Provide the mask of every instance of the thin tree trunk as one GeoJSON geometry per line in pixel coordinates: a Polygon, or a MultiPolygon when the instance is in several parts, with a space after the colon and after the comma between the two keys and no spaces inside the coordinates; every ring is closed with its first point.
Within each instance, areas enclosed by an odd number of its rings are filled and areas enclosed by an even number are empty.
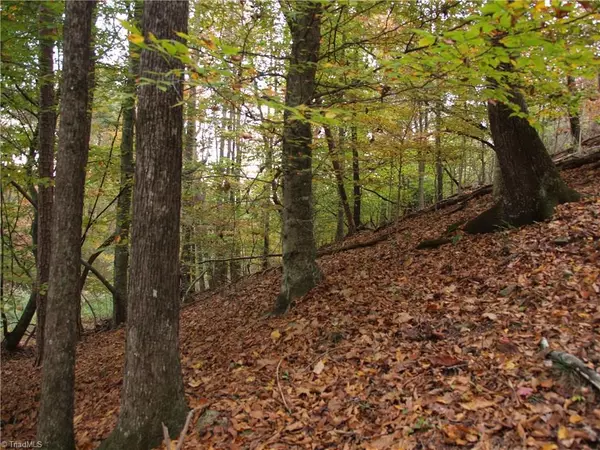
{"type": "Polygon", "coordinates": [[[358,131],[356,126],[352,126],[351,131],[352,164],[353,178],[353,218],[354,224],[357,229],[361,227],[361,196],[360,173],[360,167],[358,149],[358,131]]]}
{"type": "MultiPolygon", "coordinates": [[[[135,178],[133,205],[131,264],[126,335],[126,356],[120,415],[116,429],[99,448],[112,449],[145,450],[159,445],[162,436],[161,423],[167,427],[172,435],[177,435],[183,426],[187,412],[179,354],[179,247],[183,134],[182,77],[169,71],[182,72],[182,64],[155,51],[143,49],[140,62],[140,75],[155,80],[168,80],[170,87],[165,91],[160,90],[155,83],[142,85],[139,89],[135,178]]],[[[146,0],[144,4],[144,31],[147,36],[151,33],[159,39],[181,40],[176,33],[187,33],[188,1],[172,1],[146,0]]]]}
{"type": "Polygon", "coordinates": [[[80,120],[88,114],[89,82],[88,70],[90,66],[92,18],[95,2],[67,0],[65,8],[63,83],[62,89],[60,134],[56,176],[54,211],[52,225],[52,246],[46,316],[45,341],[53,343],[44,349],[41,387],[41,395],[37,437],[47,448],[66,449],[75,449],[75,443],[73,426],[75,349],[77,338],[78,315],[80,299],[79,281],[81,252],[81,236],[85,175],[88,152],[88,129],[85,120],[80,120]]]}
{"type": "MultiPolygon", "coordinates": [[[[281,291],[276,302],[274,314],[283,314],[291,307],[294,300],[306,294],[320,281],[322,274],[316,262],[316,249],[313,224],[312,171],[312,135],[310,122],[306,120],[299,120],[286,109],[284,117],[282,155],[284,208],[283,215],[283,271],[281,291]]],[[[315,88],[315,78],[321,37],[320,26],[322,3],[317,1],[292,1],[292,10],[285,11],[292,38],[292,45],[286,84],[286,92],[285,103],[288,108],[295,108],[301,105],[309,107],[313,99],[315,88]]]]}
{"type": "Polygon", "coordinates": [[[330,157],[334,171],[334,175],[335,175],[340,202],[345,216],[348,229],[348,234],[351,235],[356,232],[353,215],[349,203],[344,184],[344,176],[334,138],[330,128],[326,126],[323,127],[325,134],[330,157]]]}
{"type": "MultiPolygon", "coordinates": [[[[129,266],[129,236],[131,220],[131,208],[132,186],[134,171],[133,154],[134,150],[135,104],[135,78],[138,72],[138,59],[132,55],[138,49],[130,42],[129,49],[129,72],[125,88],[127,96],[123,103],[123,114],[122,137],[120,148],[120,187],[122,191],[117,203],[117,225],[116,232],[118,237],[115,248],[114,265],[114,287],[119,296],[113,296],[113,307],[112,326],[116,327],[125,322],[127,317],[127,302],[128,294],[127,289],[129,266]]],[[[129,21],[136,26],[140,26],[142,11],[142,3],[138,0],[130,0],[129,21]]]]}
{"type": "MultiPolygon", "coordinates": [[[[30,298],[17,323],[10,333],[5,333],[2,343],[3,347],[9,351],[17,350],[19,344],[26,332],[36,312],[37,306],[37,278],[32,281],[30,298]]],[[[24,190],[17,188],[22,195],[29,200],[31,200],[35,210],[30,232],[32,240],[32,253],[37,266],[38,250],[38,230],[39,216],[37,210],[37,192],[32,183],[29,184],[30,195],[24,190]]],[[[33,179],[33,167],[34,161],[39,145],[38,143],[39,129],[40,124],[38,119],[38,123],[34,132],[33,138],[30,143],[29,151],[26,163],[26,173],[29,179],[33,179]]],[[[0,221],[2,230],[4,230],[4,216],[1,212],[3,204],[3,190],[0,186],[0,196],[2,200],[0,203],[0,221]]],[[[0,270],[0,297],[3,301],[4,277],[4,271],[0,270]]],[[[0,251],[1,255],[0,268],[4,268],[4,254],[3,247],[0,251]]]]}
{"type": "Polygon", "coordinates": [[[480,156],[481,168],[479,176],[479,184],[484,186],[487,182],[487,176],[486,157],[485,159],[486,153],[486,148],[484,143],[483,142],[481,143],[480,156]]]}
{"type": "MultiPolygon", "coordinates": [[[[569,106],[569,121],[572,138],[574,144],[573,147],[579,151],[581,132],[580,119],[579,112],[577,111],[579,103],[577,101],[575,106],[569,106]]],[[[575,78],[569,75],[567,78],[567,84],[569,92],[572,96],[576,95],[576,89],[575,78]]]]}
{"type": "MultiPolygon", "coordinates": [[[[225,227],[223,223],[223,218],[219,215],[217,218],[216,230],[215,259],[220,260],[214,264],[211,289],[227,284],[228,272],[227,262],[221,262],[226,256],[225,227]]],[[[225,163],[226,133],[224,132],[220,135],[219,152],[219,172],[222,177],[222,182],[219,187],[218,198],[218,210],[222,215],[226,199],[227,193],[230,188],[229,182],[227,180],[226,175],[227,169],[223,167],[225,163]]],[[[226,130],[227,126],[227,110],[224,105],[222,109],[221,126],[222,130],[226,130]]]]}
{"type": "Polygon", "coordinates": [[[193,207],[194,207],[192,187],[193,181],[190,177],[186,176],[186,172],[194,167],[196,162],[197,130],[196,124],[197,106],[197,95],[195,86],[190,86],[189,92],[186,115],[185,140],[183,157],[184,171],[183,188],[184,192],[183,206],[181,212],[182,236],[181,267],[181,284],[180,291],[182,296],[188,291],[189,285],[196,276],[196,264],[195,259],[196,249],[194,233],[194,220],[193,207]]]}
{"type": "MultiPolygon", "coordinates": [[[[262,253],[263,257],[262,262],[262,269],[265,270],[269,268],[269,258],[266,256],[270,254],[270,222],[271,202],[269,192],[273,187],[272,185],[268,185],[264,187],[266,193],[265,197],[263,215],[263,238],[262,253]]],[[[272,137],[267,137],[265,141],[266,146],[265,167],[265,172],[268,177],[273,176],[272,172],[273,146],[272,137]]]]}
{"type": "Polygon", "coordinates": [[[53,181],[54,163],[54,151],[56,127],[56,117],[54,87],[53,49],[55,42],[53,24],[56,16],[48,11],[46,4],[41,3],[39,12],[40,16],[40,95],[39,99],[40,107],[39,117],[38,152],[39,157],[38,168],[39,178],[43,180],[38,186],[37,204],[38,221],[37,234],[37,280],[35,289],[37,293],[37,322],[36,326],[37,362],[41,363],[43,356],[47,293],[50,268],[52,216],[54,193],[53,181]]]}
{"type": "MultiPolygon", "coordinates": [[[[90,149],[91,135],[93,112],[93,104],[96,81],[95,73],[96,61],[97,56],[95,50],[95,37],[96,29],[95,25],[98,13],[97,8],[94,8],[92,12],[92,35],[90,39],[90,58],[88,72],[88,109],[85,116],[85,121],[87,137],[88,154],[90,149]]],[[[80,339],[84,329],[81,314],[81,295],[83,292],[84,287],[82,284],[80,294],[80,300],[77,304],[77,339],[80,339]]],[[[85,233],[81,244],[83,244],[85,237],[85,233]]]]}
{"type": "MultiPolygon", "coordinates": [[[[232,134],[230,138],[232,147],[232,154],[231,158],[232,169],[232,173],[235,183],[230,192],[230,201],[232,209],[232,214],[233,218],[231,238],[231,257],[236,258],[240,253],[240,248],[237,242],[237,214],[239,205],[240,189],[240,183],[239,181],[241,173],[242,155],[238,137],[240,124],[240,113],[233,108],[230,113],[232,134]]],[[[234,260],[229,263],[231,282],[235,282],[241,278],[242,272],[241,260],[234,260]]]]}
{"type": "Polygon", "coordinates": [[[435,139],[436,165],[436,202],[441,202],[443,199],[443,166],[441,150],[441,106],[440,101],[436,102],[435,119],[435,124],[436,128],[435,139]]]}
{"type": "Polygon", "coordinates": [[[424,151],[424,137],[423,137],[425,130],[423,113],[424,112],[420,111],[418,121],[419,141],[418,156],[418,189],[417,193],[418,197],[418,209],[420,210],[425,207],[424,182],[425,168],[425,162],[423,153],[424,151]]]}

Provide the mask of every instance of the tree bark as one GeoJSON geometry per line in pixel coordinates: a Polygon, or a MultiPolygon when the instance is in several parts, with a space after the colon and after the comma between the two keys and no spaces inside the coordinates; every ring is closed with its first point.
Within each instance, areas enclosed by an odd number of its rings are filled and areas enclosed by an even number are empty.
{"type": "MultiPolygon", "coordinates": [[[[127,96],[123,103],[123,114],[122,137],[120,147],[120,188],[122,192],[117,203],[116,232],[118,237],[115,248],[114,265],[114,287],[118,295],[113,297],[113,305],[112,326],[117,327],[126,321],[127,315],[127,303],[128,293],[127,289],[129,266],[129,238],[131,218],[132,185],[134,173],[134,163],[133,158],[135,129],[135,78],[138,72],[138,59],[132,55],[136,50],[135,44],[129,43],[129,72],[124,90],[127,96]]],[[[137,26],[141,25],[142,3],[138,0],[130,0],[129,21],[137,26]]]]}
{"type": "Polygon", "coordinates": [[[324,130],[331,160],[335,175],[340,202],[345,216],[348,228],[348,234],[351,235],[355,233],[356,229],[353,216],[350,207],[344,184],[343,170],[340,161],[334,138],[330,128],[325,125],[324,130]]]}
{"type": "Polygon", "coordinates": [[[95,2],[67,0],[65,8],[63,83],[62,89],[60,135],[56,175],[54,211],[52,225],[52,246],[46,316],[45,340],[49,345],[44,349],[41,388],[41,396],[37,437],[49,449],[75,449],[73,425],[75,350],[77,336],[78,314],[80,298],[79,282],[81,251],[81,235],[85,174],[88,152],[88,137],[86,121],[81,119],[88,113],[90,52],[92,17],[95,2]]]}
{"type": "Polygon", "coordinates": [[[439,202],[443,200],[443,167],[441,143],[441,102],[437,100],[436,104],[435,115],[435,124],[436,130],[435,139],[436,161],[436,202],[439,202]]]}
{"type": "Polygon", "coordinates": [[[38,176],[43,181],[38,184],[37,205],[38,222],[37,233],[37,270],[36,287],[37,321],[36,328],[37,362],[41,363],[43,357],[45,322],[48,284],[50,269],[52,214],[54,191],[53,183],[54,161],[54,151],[56,127],[56,117],[54,87],[53,48],[55,43],[54,35],[55,31],[52,27],[55,17],[50,13],[45,4],[41,2],[39,11],[40,19],[40,68],[39,79],[40,85],[38,139],[38,176]]]}
{"type": "MultiPolygon", "coordinates": [[[[182,76],[167,72],[177,69],[181,73],[182,64],[155,51],[143,49],[140,62],[140,75],[158,81],[169,82],[170,87],[164,92],[154,83],[141,86],[138,93],[138,115],[136,145],[137,151],[133,205],[131,264],[126,332],[126,356],[120,415],[116,428],[100,448],[108,449],[148,450],[161,442],[161,423],[167,426],[171,434],[178,434],[184,425],[187,407],[185,402],[179,352],[179,262],[183,116],[182,99],[182,76]]],[[[188,1],[175,1],[145,0],[143,21],[146,37],[151,33],[159,39],[181,40],[175,33],[187,33],[188,1]]]]}
{"type": "MultiPolygon", "coordinates": [[[[181,286],[180,291],[182,295],[188,290],[190,284],[196,276],[196,248],[194,234],[193,194],[192,189],[193,180],[189,177],[184,175],[183,184],[184,196],[181,221],[182,234],[181,269],[181,286]]],[[[185,140],[183,157],[184,173],[192,172],[196,161],[196,138],[197,129],[196,125],[197,101],[196,86],[190,86],[187,104],[185,132],[185,140]]]]}
{"type": "MultiPolygon", "coordinates": [[[[573,141],[573,148],[579,150],[579,147],[581,135],[580,117],[577,110],[578,108],[579,102],[576,102],[575,106],[569,106],[569,119],[570,129],[573,141]]],[[[569,75],[567,78],[567,84],[569,92],[572,96],[576,95],[576,89],[575,78],[569,75]]]]}
{"type": "MultiPolygon", "coordinates": [[[[503,226],[519,226],[548,219],[552,215],[556,205],[578,199],[580,195],[564,183],[537,132],[525,118],[514,116],[513,111],[509,106],[497,101],[488,101],[489,122],[503,182],[501,199],[489,210],[472,220],[465,226],[465,230],[471,233],[482,233],[491,232],[503,226]]],[[[525,100],[521,93],[514,88],[511,93],[511,101],[523,112],[527,112],[525,100]]]]}
{"type": "MultiPolygon", "coordinates": [[[[313,224],[312,171],[312,134],[310,122],[306,119],[298,120],[286,109],[284,116],[282,155],[283,180],[283,271],[281,291],[276,301],[274,314],[283,314],[291,307],[294,300],[306,294],[320,281],[322,274],[316,262],[316,251],[313,224]]],[[[320,30],[320,22],[322,11],[322,4],[317,1],[290,1],[292,10],[285,11],[292,38],[292,46],[286,84],[285,105],[290,108],[304,107],[306,112],[313,100],[315,89],[315,78],[321,37],[320,30]]]]}
{"type": "Polygon", "coordinates": [[[358,131],[356,126],[351,126],[352,165],[353,175],[353,220],[356,228],[360,228],[362,223],[361,220],[361,196],[360,173],[360,167],[358,149],[358,131]]]}
{"type": "Polygon", "coordinates": [[[425,144],[424,139],[424,134],[426,130],[426,126],[424,124],[423,112],[421,111],[419,115],[418,123],[419,133],[418,165],[418,189],[417,193],[418,197],[418,209],[420,210],[425,207],[424,181],[425,171],[425,162],[423,153],[425,144]]]}

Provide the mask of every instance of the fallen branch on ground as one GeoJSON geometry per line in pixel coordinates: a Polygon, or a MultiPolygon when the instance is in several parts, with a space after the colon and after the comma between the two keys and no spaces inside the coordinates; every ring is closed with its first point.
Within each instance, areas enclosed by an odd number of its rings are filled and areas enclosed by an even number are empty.
{"type": "MultiPolygon", "coordinates": [[[[580,359],[573,355],[566,352],[555,350],[545,353],[545,358],[557,364],[567,368],[577,373],[581,377],[587,381],[600,392],[600,375],[593,369],[589,367],[580,359]]],[[[540,343],[541,349],[547,351],[549,346],[548,342],[544,337],[540,343]]]]}
{"type": "Polygon", "coordinates": [[[281,364],[285,358],[284,356],[283,358],[281,358],[277,366],[276,371],[276,378],[278,387],[282,400],[283,403],[288,413],[291,414],[292,412],[288,405],[280,383],[279,371],[281,364]]]}
{"type": "Polygon", "coordinates": [[[599,391],[600,391],[600,374],[597,373],[578,358],[568,353],[560,351],[551,351],[545,355],[546,358],[575,372],[599,391]]]}

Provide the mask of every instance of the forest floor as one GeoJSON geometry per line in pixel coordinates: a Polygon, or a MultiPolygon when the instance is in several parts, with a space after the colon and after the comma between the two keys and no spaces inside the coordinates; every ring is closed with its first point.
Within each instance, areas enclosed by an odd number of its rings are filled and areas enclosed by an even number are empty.
{"type": "MultiPolygon", "coordinates": [[[[553,348],[569,352],[598,366],[600,357],[600,169],[586,166],[562,173],[569,183],[585,196],[580,202],[558,206],[553,220],[491,235],[464,236],[436,249],[415,250],[418,241],[439,237],[449,225],[474,216],[492,203],[490,195],[472,200],[463,208],[450,207],[401,220],[376,233],[389,233],[389,237],[374,245],[319,258],[326,279],[283,318],[266,317],[279,289],[280,269],[254,275],[221,292],[203,294],[181,312],[181,350],[187,401],[196,410],[184,448],[279,449],[444,449],[597,448],[600,444],[600,394],[565,370],[548,367],[537,345],[544,336],[553,348]]],[[[118,414],[124,350],[124,330],[87,335],[78,347],[75,425],[79,449],[94,448],[114,427],[118,414]]],[[[40,369],[35,368],[32,353],[25,351],[2,362],[2,439],[33,440],[39,396],[40,369]]],[[[374,239],[373,232],[364,232],[343,243],[374,239]]]]}

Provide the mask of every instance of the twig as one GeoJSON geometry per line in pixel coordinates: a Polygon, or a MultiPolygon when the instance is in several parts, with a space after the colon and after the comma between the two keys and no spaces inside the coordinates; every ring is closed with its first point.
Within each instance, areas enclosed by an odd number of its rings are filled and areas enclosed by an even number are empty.
{"type": "Polygon", "coordinates": [[[182,303],[186,299],[190,291],[195,284],[206,274],[207,270],[205,270],[191,282],[185,292],[182,298],[182,303]]]}
{"type": "Polygon", "coordinates": [[[171,440],[170,440],[168,428],[166,427],[164,423],[161,423],[162,427],[163,435],[165,444],[167,449],[170,450],[171,448],[171,440]]]}
{"type": "Polygon", "coordinates": [[[288,413],[289,414],[293,413],[288,405],[280,383],[279,371],[281,364],[285,358],[284,356],[283,358],[281,358],[277,366],[276,371],[276,378],[279,391],[284,405],[288,413]]]}
{"type": "Polygon", "coordinates": [[[181,450],[183,445],[186,434],[190,423],[195,411],[195,409],[191,409],[193,410],[190,410],[187,416],[186,421],[177,443],[176,450],[181,450]]]}

